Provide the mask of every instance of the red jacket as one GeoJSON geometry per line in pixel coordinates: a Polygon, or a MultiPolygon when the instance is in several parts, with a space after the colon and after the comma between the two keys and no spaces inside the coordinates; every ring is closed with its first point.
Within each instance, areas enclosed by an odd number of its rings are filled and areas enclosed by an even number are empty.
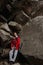
{"type": "Polygon", "coordinates": [[[20,37],[18,37],[16,38],[11,40],[11,48],[14,47],[16,47],[16,50],[18,50],[20,45],[20,37]]]}

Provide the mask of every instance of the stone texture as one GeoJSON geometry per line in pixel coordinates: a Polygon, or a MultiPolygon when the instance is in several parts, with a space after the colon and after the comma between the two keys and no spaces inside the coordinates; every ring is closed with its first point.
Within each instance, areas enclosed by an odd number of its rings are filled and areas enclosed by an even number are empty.
{"type": "Polygon", "coordinates": [[[16,64],[11,64],[14,65],[21,65],[18,63],[14,63],[16,64]]]}
{"type": "Polygon", "coordinates": [[[23,41],[23,46],[21,50],[21,52],[25,55],[29,55],[34,56],[38,58],[43,59],[43,16],[39,16],[35,17],[33,20],[32,18],[32,23],[27,24],[29,25],[26,24],[23,28],[22,32],[23,32],[21,36],[23,41]]]}

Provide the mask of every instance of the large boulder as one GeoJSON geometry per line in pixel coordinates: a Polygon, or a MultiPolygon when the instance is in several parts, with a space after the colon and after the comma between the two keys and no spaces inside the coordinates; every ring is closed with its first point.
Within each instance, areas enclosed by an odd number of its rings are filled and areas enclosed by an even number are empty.
{"type": "Polygon", "coordinates": [[[8,24],[10,29],[12,30],[16,29],[17,31],[21,31],[22,29],[22,28],[21,24],[18,24],[18,23],[14,21],[10,21],[9,24],[8,24]]]}
{"type": "Polygon", "coordinates": [[[2,39],[4,41],[9,39],[8,36],[10,35],[11,29],[10,31],[9,27],[7,23],[5,23],[1,25],[0,28],[0,36],[2,39]]]}
{"type": "Polygon", "coordinates": [[[21,51],[24,55],[28,55],[33,56],[38,58],[43,59],[43,16],[38,16],[34,18],[33,18],[31,23],[28,22],[23,28],[21,37],[23,41],[23,46],[21,50],[21,51]]]}

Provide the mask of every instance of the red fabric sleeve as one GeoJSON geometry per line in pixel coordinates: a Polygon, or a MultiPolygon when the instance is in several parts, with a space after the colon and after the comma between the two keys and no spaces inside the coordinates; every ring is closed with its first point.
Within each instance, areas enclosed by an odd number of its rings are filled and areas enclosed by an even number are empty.
{"type": "Polygon", "coordinates": [[[11,48],[14,47],[14,42],[12,38],[11,43],[11,48]]]}

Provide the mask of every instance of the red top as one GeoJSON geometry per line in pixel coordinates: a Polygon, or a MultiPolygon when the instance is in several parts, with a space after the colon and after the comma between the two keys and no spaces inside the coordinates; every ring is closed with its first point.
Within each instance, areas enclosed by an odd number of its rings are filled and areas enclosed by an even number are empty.
{"type": "Polygon", "coordinates": [[[20,37],[18,37],[16,38],[11,40],[11,48],[14,47],[16,47],[16,50],[18,50],[20,45],[20,37]]]}

